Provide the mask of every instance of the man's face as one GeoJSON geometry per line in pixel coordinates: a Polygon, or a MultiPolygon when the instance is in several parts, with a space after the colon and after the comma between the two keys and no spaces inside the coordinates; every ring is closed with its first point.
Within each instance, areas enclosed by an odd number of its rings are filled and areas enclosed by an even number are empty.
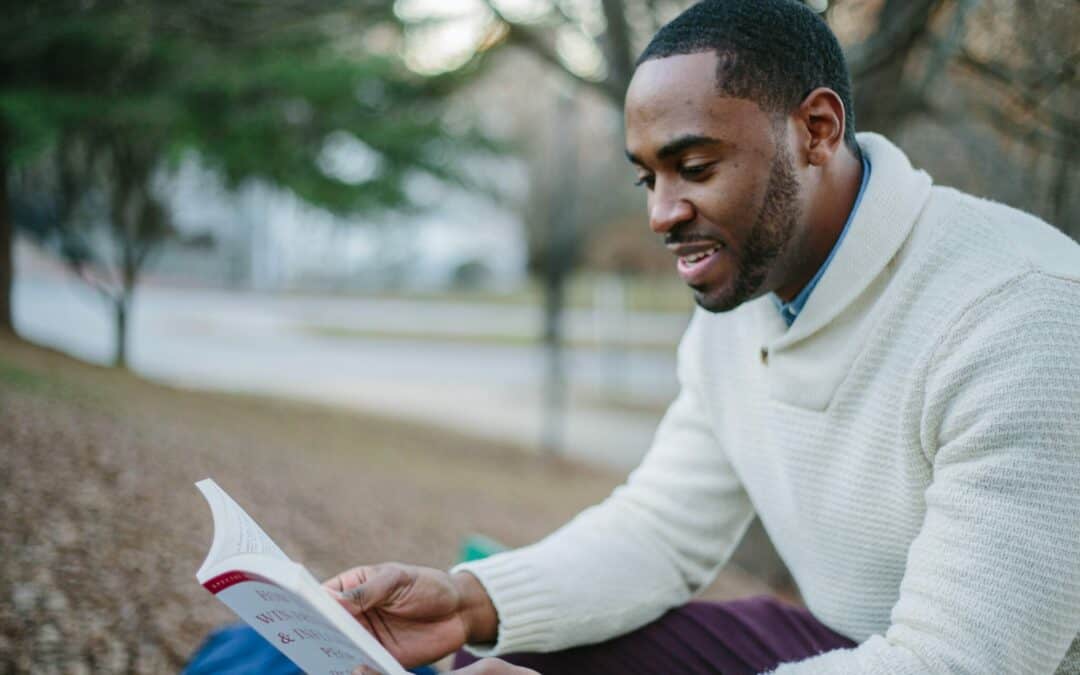
{"type": "Polygon", "coordinates": [[[799,187],[785,135],[785,121],[762,111],[755,102],[719,95],[716,80],[717,56],[713,51],[650,60],[638,67],[628,90],[625,109],[627,153],[638,174],[639,182],[647,189],[650,228],[664,236],[666,246],[676,257],[677,272],[694,291],[697,304],[712,312],[728,311],[748,300],[778,288],[784,280],[784,254],[799,228],[799,187]]]}

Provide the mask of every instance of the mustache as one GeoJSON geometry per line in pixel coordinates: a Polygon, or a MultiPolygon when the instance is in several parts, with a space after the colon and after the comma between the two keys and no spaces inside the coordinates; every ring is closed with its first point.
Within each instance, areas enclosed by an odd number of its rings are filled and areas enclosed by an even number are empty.
{"type": "Polygon", "coordinates": [[[722,242],[719,238],[713,235],[709,235],[686,228],[681,227],[677,227],[668,231],[664,237],[664,246],[670,246],[703,242],[722,242]]]}

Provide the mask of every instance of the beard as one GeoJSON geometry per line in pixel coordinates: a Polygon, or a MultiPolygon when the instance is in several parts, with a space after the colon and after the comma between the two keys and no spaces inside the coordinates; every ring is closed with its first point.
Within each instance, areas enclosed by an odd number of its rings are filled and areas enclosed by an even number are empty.
{"type": "Polygon", "coordinates": [[[695,300],[703,309],[715,313],[730,311],[747,301],[760,295],[763,286],[776,261],[785,251],[792,237],[798,217],[797,195],[799,186],[794,172],[794,166],[786,144],[778,141],[776,154],[771,165],[764,200],[744,245],[732,283],[726,288],[710,290],[706,287],[693,287],[695,300]]]}

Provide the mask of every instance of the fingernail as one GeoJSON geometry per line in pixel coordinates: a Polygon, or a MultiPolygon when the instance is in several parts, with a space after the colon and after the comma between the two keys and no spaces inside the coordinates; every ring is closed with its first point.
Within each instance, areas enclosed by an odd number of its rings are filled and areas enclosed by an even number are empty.
{"type": "Polygon", "coordinates": [[[340,595],[343,599],[353,602],[359,602],[361,596],[363,592],[361,587],[358,586],[351,589],[342,592],[340,595]]]}

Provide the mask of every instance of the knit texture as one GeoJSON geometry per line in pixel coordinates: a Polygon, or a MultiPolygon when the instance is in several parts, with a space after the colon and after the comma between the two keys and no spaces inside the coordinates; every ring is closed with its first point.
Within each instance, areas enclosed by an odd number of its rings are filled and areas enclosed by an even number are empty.
{"type": "Polygon", "coordinates": [[[859,141],[875,169],[847,238],[799,317],[788,330],[767,296],[724,314],[696,313],[679,349],[680,393],[666,415],[642,464],[611,497],[534,546],[459,567],[475,574],[489,591],[500,618],[500,633],[491,653],[556,650],[601,641],[648,623],[710,582],[757,512],[817,619],[860,645],[778,668],[777,675],[1075,673],[1080,654],[1080,247],[1033,216],[936,186],[883,137],[860,133],[859,141]]]}

